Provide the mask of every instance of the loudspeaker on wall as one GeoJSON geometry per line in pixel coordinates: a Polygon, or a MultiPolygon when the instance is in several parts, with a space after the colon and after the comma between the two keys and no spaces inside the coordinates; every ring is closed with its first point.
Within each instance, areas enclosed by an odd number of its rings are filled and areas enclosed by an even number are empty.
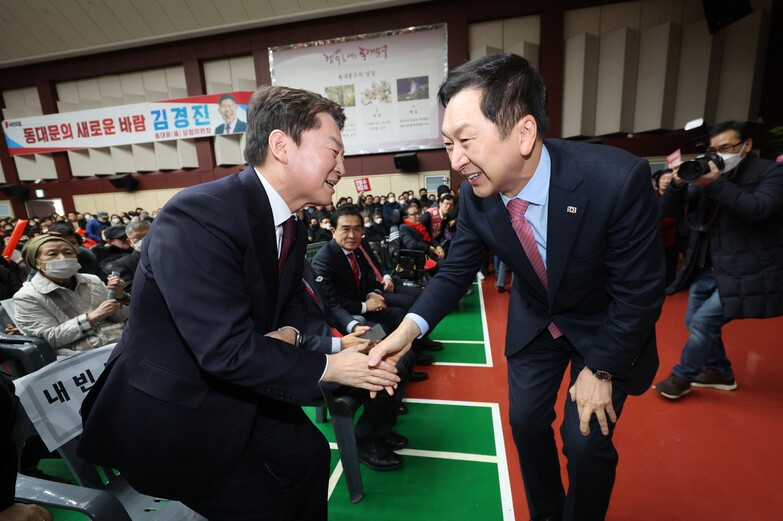
{"type": "Polygon", "coordinates": [[[395,168],[400,170],[411,171],[418,170],[419,164],[418,158],[416,152],[412,152],[408,153],[403,153],[394,155],[394,160],[395,168]]]}
{"type": "Polygon", "coordinates": [[[0,191],[5,195],[10,196],[14,196],[23,197],[29,194],[29,189],[24,186],[20,184],[11,184],[0,187],[0,191]]]}
{"type": "Polygon", "coordinates": [[[126,188],[130,190],[137,188],[139,183],[131,174],[119,174],[109,178],[110,183],[116,188],[121,189],[126,188]]]}

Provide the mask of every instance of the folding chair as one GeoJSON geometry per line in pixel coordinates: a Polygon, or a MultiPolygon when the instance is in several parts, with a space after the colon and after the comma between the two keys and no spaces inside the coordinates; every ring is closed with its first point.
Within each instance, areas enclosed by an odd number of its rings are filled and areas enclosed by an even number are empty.
{"type": "Polygon", "coordinates": [[[84,512],[93,519],[120,520],[196,521],[204,519],[181,503],[144,495],[135,491],[120,474],[109,468],[95,466],[78,457],[76,453],[77,436],[81,433],[82,426],[79,411],[85,394],[100,375],[114,345],[108,345],[55,362],[31,374],[15,380],[16,391],[24,409],[16,423],[14,438],[20,448],[26,439],[37,432],[49,449],[58,451],[81,487],[62,487],[55,483],[32,481],[25,478],[17,481],[16,498],[22,501],[35,502],[73,509],[74,488],[83,491],[80,496],[89,508],[98,509],[102,512],[84,512]],[[50,488],[53,492],[48,498],[52,503],[41,502],[40,497],[50,488]],[[114,510],[114,517],[99,517],[107,509],[114,510]],[[117,514],[117,504],[125,513],[124,517],[117,514]],[[84,491],[101,492],[92,495],[84,491]],[[102,494],[108,494],[113,499],[108,499],[102,494]]]}
{"type": "Polygon", "coordinates": [[[13,310],[13,299],[3,300],[0,306],[0,362],[15,378],[35,371],[56,360],[55,350],[43,338],[15,335],[7,335],[3,332],[7,324],[15,324],[13,310]]]}

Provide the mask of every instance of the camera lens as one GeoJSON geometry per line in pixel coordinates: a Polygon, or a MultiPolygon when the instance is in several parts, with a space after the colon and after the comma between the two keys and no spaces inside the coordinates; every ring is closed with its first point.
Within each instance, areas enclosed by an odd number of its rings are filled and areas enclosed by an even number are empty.
{"type": "Polygon", "coordinates": [[[681,164],[677,175],[685,182],[689,183],[695,181],[699,177],[709,170],[709,168],[706,161],[701,160],[697,159],[687,161],[681,164]]]}

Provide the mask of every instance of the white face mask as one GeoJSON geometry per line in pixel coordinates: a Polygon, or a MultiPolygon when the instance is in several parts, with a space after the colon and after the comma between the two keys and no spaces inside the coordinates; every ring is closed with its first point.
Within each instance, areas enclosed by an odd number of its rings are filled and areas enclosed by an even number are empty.
{"type": "Polygon", "coordinates": [[[724,163],[724,167],[721,172],[728,172],[736,168],[742,160],[741,154],[745,148],[746,141],[738,153],[717,153],[723,159],[724,163]]]}
{"type": "Polygon", "coordinates": [[[122,221],[120,219],[116,218],[114,219],[112,219],[111,222],[112,225],[117,225],[121,224],[122,221]]]}
{"type": "Polygon", "coordinates": [[[141,239],[132,244],[135,251],[140,253],[143,239],[141,239]]]}
{"type": "Polygon", "coordinates": [[[65,258],[63,259],[57,259],[45,261],[43,271],[52,278],[59,279],[67,279],[76,274],[81,267],[77,259],[73,258],[65,258]]]}
{"type": "Polygon", "coordinates": [[[396,199],[393,197],[387,199],[387,202],[392,203],[392,204],[396,202],[396,199]]]}
{"type": "Polygon", "coordinates": [[[92,216],[89,214],[85,214],[84,216],[85,220],[89,221],[89,219],[90,221],[92,216]]]}
{"type": "Polygon", "coordinates": [[[383,220],[382,218],[378,218],[377,220],[376,218],[374,222],[378,224],[382,224],[383,220]]]}
{"type": "Polygon", "coordinates": [[[321,228],[328,230],[332,229],[331,228],[331,225],[327,223],[328,224],[323,224],[322,223],[321,228]]]}

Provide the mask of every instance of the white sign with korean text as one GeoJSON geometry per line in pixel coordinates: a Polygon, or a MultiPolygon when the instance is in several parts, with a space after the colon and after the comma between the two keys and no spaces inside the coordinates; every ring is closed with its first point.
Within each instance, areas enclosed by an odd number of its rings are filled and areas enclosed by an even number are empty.
{"type": "Polygon", "coordinates": [[[106,346],[78,354],[55,362],[33,373],[15,380],[16,394],[38,433],[49,450],[53,451],[81,433],[82,421],[79,411],[83,400],[87,393],[101,374],[115,344],[111,344],[106,346]]]}
{"type": "Polygon", "coordinates": [[[269,57],[272,84],[305,89],[318,93],[341,104],[345,108],[346,120],[342,135],[345,145],[345,155],[353,155],[394,151],[439,148],[443,146],[440,128],[443,110],[437,101],[437,91],[447,72],[447,32],[445,24],[419,27],[270,48],[269,57]]]}

